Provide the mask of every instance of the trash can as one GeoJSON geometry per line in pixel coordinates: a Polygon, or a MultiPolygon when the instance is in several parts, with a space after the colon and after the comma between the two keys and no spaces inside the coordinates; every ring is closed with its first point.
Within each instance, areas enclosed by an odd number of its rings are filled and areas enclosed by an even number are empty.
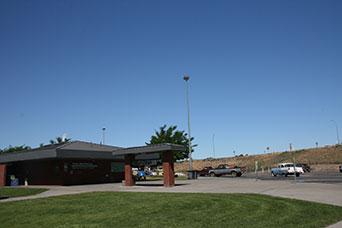
{"type": "Polygon", "coordinates": [[[11,180],[10,186],[18,186],[19,184],[19,179],[17,178],[13,178],[15,179],[11,180]]]}
{"type": "Polygon", "coordinates": [[[192,170],[190,171],[191,170],[187,171],[188,173],[188,179],[197,179],[198,177],[198,171],[196,170],[192,170]]]}

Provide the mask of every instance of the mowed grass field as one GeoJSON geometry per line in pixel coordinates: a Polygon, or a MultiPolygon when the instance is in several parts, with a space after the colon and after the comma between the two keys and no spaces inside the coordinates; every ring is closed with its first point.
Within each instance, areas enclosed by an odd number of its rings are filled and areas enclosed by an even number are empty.
{"type": "Polygon", "coordinates": [[[36,188],[23,188],[5,187],[1,187],[0,190],[0,198],[5,197],[11,198],[14,197],[26,196],[38,194],[43,192],[47,190],[48,189],[36,188]]]}
{"type": "Polygon", "coordinates": [[[321,204],[309,202],[251,194],[220,194],[166,193],[138,193],[108,192],[106,193],[89,193],[14,202],[0,203],[0,227],[7,227],[179,227],[308,227],[322,227],[342,220],[342,207],[321,204]]]}

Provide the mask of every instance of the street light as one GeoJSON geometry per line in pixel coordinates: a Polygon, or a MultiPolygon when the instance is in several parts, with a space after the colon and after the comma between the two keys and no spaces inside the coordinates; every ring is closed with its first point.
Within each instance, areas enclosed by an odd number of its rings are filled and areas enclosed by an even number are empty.
{"type": "Polygon", "coordinates": [[[190,121],[190,112],[189,95],[189,82],[188,82],[190,78],[189,76],[185,74],[183,78],[186,83],[186,97],[187,105],[188,123],[188,141],[189,159],[189,171],[192,171],[192,155],[191,138],[190,121]]]}
{"type": "Polygon", "coordinates": [[[213,153],[213,158],[215,158],[215,134],[213,134],[212,139],[213,153]]]}
{"type": "MultiPolygon", "coordinates": [[[[292,157],[293,155],[292,159],[293,157],[293,161],[294,175],[294,180],[296,183],[296,164],[295,157],[295,153],[293,150],[292,157]]],[[[293,149],[292,144],[291,142],[289,145],[290,152],[292,152],[293,149]]]]}
{"type": "Polygon", "coordinates": [[[103,132],[102,137],[102,143],[104,146],[105,142],[105,132],[106,128],[104,126],[102,129],[103,132]]]}
{"type": "Polygon", "coordinates": [[[332,120],[330,121],[334,123],[336,128],[337,142],[338,146],[340,144],[339,133],[338,125],[336,121],[334,120],[332,120]]]}

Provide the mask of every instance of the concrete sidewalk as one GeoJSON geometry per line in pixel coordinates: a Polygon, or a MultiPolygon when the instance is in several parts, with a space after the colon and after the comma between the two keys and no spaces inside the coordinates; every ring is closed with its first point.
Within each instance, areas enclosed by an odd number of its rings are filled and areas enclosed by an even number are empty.
{"type": "Polygon", "coordinates": [[[0,202],[5,202],[49,197],[70,194],[76,194],[88,192],[113,191],[126,192],[178,192],[201,193],[251,193],[262,194],[281,197],[297,199],[342,206],[342,184],[305,183],[296,183],[289,181],[274,181],[234,178],[213,178],[209,177],[195,180],[176,180],[176,186],[171,188],[166,188],[162,186],[162,181],[156,181],[138,182],[136,186],[128,187],[123,186],[121,183],[89,185],[71,186],[29,186],[36,188],[47,188],[50,190],[37,195],[23,197],[13,198],[2,200],[0,202]]]}

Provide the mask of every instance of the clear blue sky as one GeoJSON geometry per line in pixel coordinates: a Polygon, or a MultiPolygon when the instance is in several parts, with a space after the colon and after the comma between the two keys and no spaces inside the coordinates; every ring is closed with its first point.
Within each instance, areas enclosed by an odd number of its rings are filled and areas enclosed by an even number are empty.
{"type": "Polygon", "coordinates": [[[299,1],[140,1],[53,1],[5,0],[0,2],[0,75],[1,79],[0,102],[0,147],[24,144],[34,147],[64,133],[73,139],[100,142],[102,126],[107,128],[106,143],[121,146],[143,145],[160,125],[167,124],[177,125],[181,129],[187,130],[185,86],[182,76],[185,72],[190,75],[190,89],[192,134],[199,145],[194,154],[195,159],[212,156],[212,135],[215,134],[216,156],[231,156],[233,151],[250,154],[263,153],[267,146],[276,151],[287,149],[290,142],[297,148],[314,147],[316,140],[321,145],[336,143],[336,134],[332,118],[342,127],[342,1],[315,0],[299,1]]]}

